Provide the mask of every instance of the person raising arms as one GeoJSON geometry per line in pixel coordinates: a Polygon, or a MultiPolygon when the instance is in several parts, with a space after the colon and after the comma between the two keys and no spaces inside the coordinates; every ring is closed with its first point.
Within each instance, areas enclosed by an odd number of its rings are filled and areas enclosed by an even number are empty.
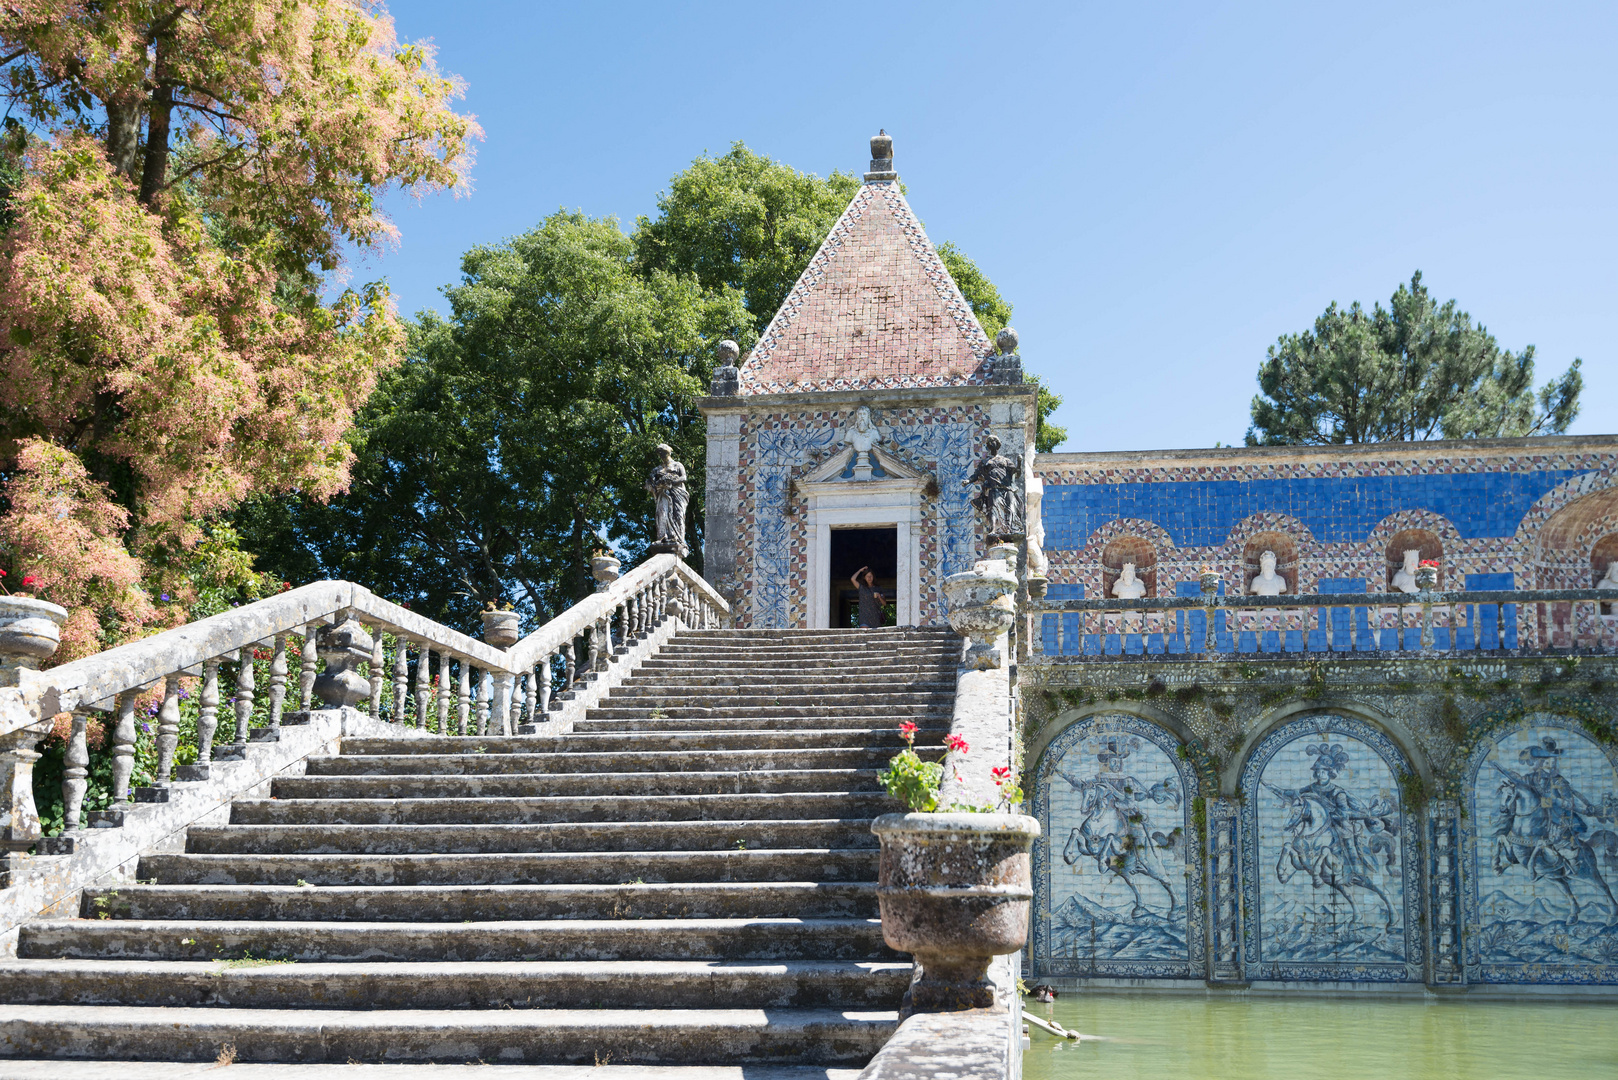
{"type": "Polygon", "coordinates": [[[863,566],[849,579],[858,590],[858,625],[862,628],[875,628],[883,625],[885,599],[881,593],[875,590],[874,574],[868,566],[863,566]]]}

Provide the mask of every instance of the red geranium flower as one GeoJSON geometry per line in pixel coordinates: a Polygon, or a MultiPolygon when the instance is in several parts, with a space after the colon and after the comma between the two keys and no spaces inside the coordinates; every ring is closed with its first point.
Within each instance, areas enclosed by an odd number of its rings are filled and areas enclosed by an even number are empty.
{"type": "Polygon", "coordinates": [[[963,754],[967,752],[969,748],[967,741],[962,737],[955,734],[947,736],[945,742],[948,749],[963,754]]]}
{"type": "Polygon", "coordinates": [[[898,730],[901,735],[907,742],[912,741],[918,728],[916,724],[912,722],[906,722],[901,724],[898,730]]]}
{"type": "Polygon", "coordinates": [[[26,588],[36,587],[38,584],[38,578],[32,575],[27,575],[22,579],[21,587],[26,588]]]}

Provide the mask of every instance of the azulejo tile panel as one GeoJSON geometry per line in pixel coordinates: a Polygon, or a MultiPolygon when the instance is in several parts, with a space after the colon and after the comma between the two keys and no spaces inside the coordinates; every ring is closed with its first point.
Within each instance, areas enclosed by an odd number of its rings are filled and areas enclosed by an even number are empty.
{"type": "Polygon", "coordinates": [[[1468,811],[1462,830],[1466,874],[1464,916],[1465,963],[1468,982],[1618,984],[1618,792],[1618,749],[1606,749],[1587,736],[1575,720],[1537,712],[1520,724],[1479,744],[1468,764],[1465,793],[1468,811]]]}
{"type": "Polygon", "coordinates": [[[1264,738],[1249,757],[1242,774],[1244,855],[1242,887],[1246,912],[1247,975],[1251,980],[1421,981],[1424,951],[1419,930],[1420,879],[1419,854],[1407,850],[1419,826],[1402,805],[1398,776],[1410,772],[1405,756],[1385,734],[1361,720],[1337,715],[1318,715],[1286,723],[1264,738]]]}
{"type": "Polygon", "coordinates": [[[1198,783],[1173,734],[1148,720],[1125,714],[1107,714],[1080,721],[1059,734],[1044,753],[1036,782],[1035,809],[1043,834],[1035,848],[1034,875],[1039,888],[1033,938],[1034,968],[1039,975],[1156,978],[1201,977],[1203,969],[1202,870],[1191,816],[1198,783]]]}

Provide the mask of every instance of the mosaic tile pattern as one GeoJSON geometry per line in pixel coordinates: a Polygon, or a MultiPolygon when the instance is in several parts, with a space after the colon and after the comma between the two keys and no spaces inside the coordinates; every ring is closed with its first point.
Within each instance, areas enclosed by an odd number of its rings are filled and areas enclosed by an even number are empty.
{"type": "Polygon", "coordinates": [[[1480,744],[1468,766],[1468,814],[1461,828],[1465,870],[1465,963],[1468,982],[1618,984],[1618,782],[1618,748],[1608,752],[1587,736],[1576,721],[1548,714],[1532,714],[1524,723],[1480,744]]]}
{"type": "Polygon", "coordinates": [[[866,181],[845,210],[739,370],[741,395],[822,390],[980,385],[989,381],[994,350],[895,181],[866,181]]]}
{"type": "Polygon", "coordinates": [[[1247,797],[1242,816],[1246,964],[1250,980],[1421,981],[1424,952],[1417,911],[1420,903],[1420,855],[1407,849],[1418,825],[1402,806],[1396,777],[1410,769],[1402,753],[1384,734],[1358,719],[1324,714],[1284,724],[1265,737],[1250,755],[1241,778],[1247,797]]]}
{"type": "Polygon", "coordinates": [[[1042,837],[1036,846],[1034,876],[1039,888],[1032,947],[1035,970],[1040,975],[1182,978],[1200,976],[1203,964],[1201,866],[1191,814],[1198,787],[1193,771],[1178,753],[1178,739],[1160,726],[1124,713],[1091,717],[1064,730],[1045,751],[1037,774],[1034,812],[1042,824],[1042,837]]]}
{"type": "MultiPolygon", "coordinates": [[[[738,484],[737,577],[749,606],[738,614],[738,627],[775,628],[808,626],[808,553],[810,541],[805,504],[793,496],[793,485],[822,463],[833,450],[836,431],[851,421],[852,409],[746,414],[740,424],[738,484]]],[[[919,554],[919,620],[924,625],[943,621],[942,577],[968,568],[985,548],[966,478],[983,450],[981,441],[988,430],[987,413],[975,406],[946,407],[873,410],[873,419],[894,441],[884,444],[884,452],[893,453],[905,464],[938,479],[938,495],[924,498],[917,535],[919,554]]]]}

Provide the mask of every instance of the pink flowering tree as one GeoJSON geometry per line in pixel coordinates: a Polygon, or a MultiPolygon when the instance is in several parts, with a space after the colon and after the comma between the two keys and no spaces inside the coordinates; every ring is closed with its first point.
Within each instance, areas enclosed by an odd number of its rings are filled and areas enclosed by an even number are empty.
{"type": "Polygon", "coordinates": [[[418,191],[465,188],[477,125],[449,107],[460,86],[436,70],[430,47],[399,42],[381,5],[355,0],[13,0],[0,21],[0,86],[10,109],[0,163],[0,380],[0,567],[38,578],[37,594],[72,610],[59,661],[183,619],[200,580],[245,571],[246,563],[208,524],[251,494],[298,490],[321,500],[345,488],[352,454],[342,437],[382,371],[396,362],[403,336],[386,289],[378,284],[339,288],[344,249],[378,247],[395,235],[377,200],[390,187],[418,191]]]}

